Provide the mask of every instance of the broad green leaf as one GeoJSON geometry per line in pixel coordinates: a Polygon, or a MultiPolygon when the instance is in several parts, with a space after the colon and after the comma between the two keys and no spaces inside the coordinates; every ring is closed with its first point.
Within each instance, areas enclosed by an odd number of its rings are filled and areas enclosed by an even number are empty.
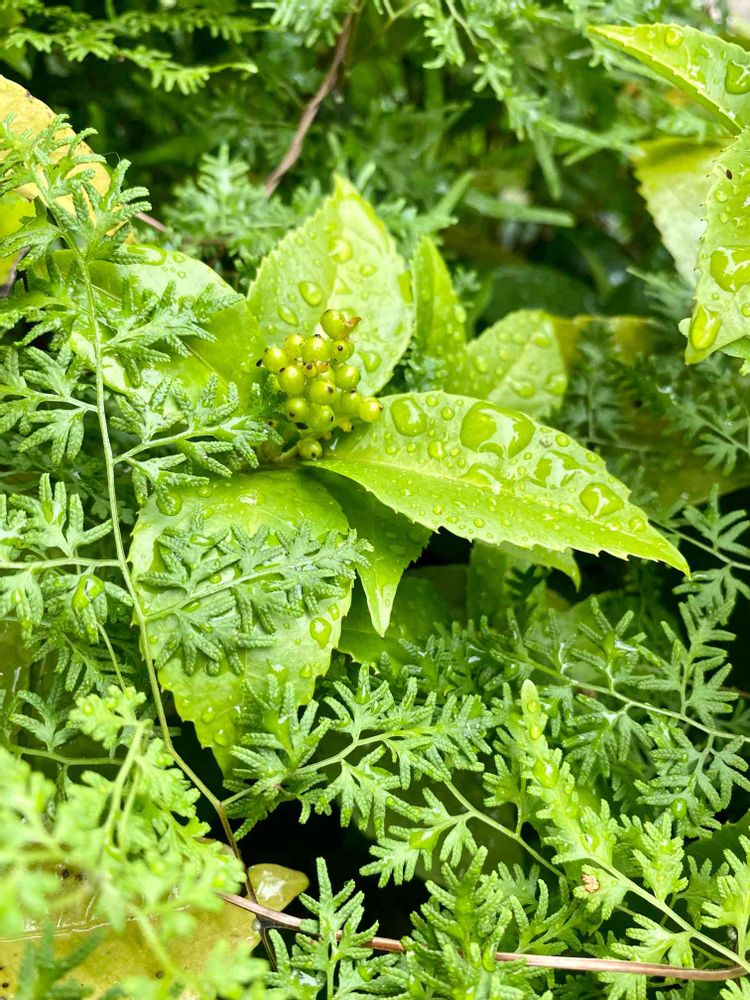
{"type": "Polygon", "coordinates": [[[607,472],[602,460],[565,436],[521,413],[462,396],[438,392],[385,397],[383,419],[333,442],[318,465],[359,482],[385,504],[434,530],[444,527],[460,536],[495,543],[508,541],[527,549],[536,544],[555,551],[571,548],[596,553],[602,550],[621,557],[632,555],[663,561],[687,572],[687,565],[680,553],[649,524],[641,511],[628,502],[629,490],[607,472]]]}
{"type": "MultiPolygon", "coordinates": [[[[250,386],[256,379],[255,363],[263,344],[258,325],[247,304],[219,275],[202,262],[173,251],[167,251],[155,245],[127,245],[117,263],[95,262],[91,268],[92,279],[99,294],[115,303],[123,298],[125,282],[131,283],[138,293],[150,292],[160,297],[170,288],[177,299],[199,299],[204,326],[215,337],[212,341],[193,339],[185,343],[190,353],[185,357],[174,357],[168,362],[142,372],[143,385],[142,392],[148,394],[157,382],[167,376],[180,378],[187,393],[201,391],[210,375],[216,374],[224,385],[233,382],[238,386],[241,401],[246,399],[250,386]]],[[[118,391],[132,393],[133,389],[122,366],[116,359],[109,357],[105,359],[104,374],[107,384],[118,391]]],[[[89,332],[83,327],[71,339],[72,347],[93,364],[93,346],[89,332]]],[[[60,254],[61,266],[67,259],[60,254]]]]}
{"type": "Polygon", "coordinates": [[[698,261],[699,278],[696,290],[693,317],[679,326],[688,339],[685,355],[686,363],[696,363],[718,350],[750,360],[750,340],[747,335],[750,328],[750,220],[746,207],[750,199],[750,129],[747,129],[720,154],[706,205],[706,228],[701,240],[698,261]]]}
{"type": "Polygon", "coordinates": [[[695,285],[699,242],[705,227],[704,207],[713,178],[711,168],[725,145],[718,142],[697,144],[693,141],[669,138],[642,144],[633,162],[642,195],[666,246],[674,259],[679,273],[691,285],[695,285]]]}
{"type": "Polygon", "coordinates": [[[740,46],[691,27],[672,24],[655,24],[630,27],[610,25],[588,29],[593,36],[602,38],[643,63],[662,77],[682,90],[715,115],[730,132],[737,133],[750,121],[750,54],[740,46]]]}
{"type": "MultiPolygon", "coordinates": [[[[150,950],[139,926],[135,921],[129,921],[122,935],[109,931],[93,953],[71,973],[71,978],[94,990],[96,997],[119,982],[134,976],[155,977],[161,970],[159,961],[150,950]]],[[[232,952],[241,949],[251,951],[261,942],[257,924],[252,915],[241,908],[227,903],[217,911],[198,914],[201,932],[186,938],[174,938],[169,945],[169,954],[176,966],[189,974],[199,974],[210,953],[221,942],[228,944],[232,952]]],[[[303,873],[274,864],[256,864],[247,870],[259,903],[280,912],[308,887],[308,879],[303,873]]],[[[101,920],[90,915],[92,894],[79,893],[77,903],[64,911],[56,920],[55,955],[59,958],[76,949],[87,934],[101,927],[101,920]]],[[[23,935],[12,939],[0,939],[0,969],[8,996],[13,997],[24,951],[27,945],[41,937],[42,927],[30,923],[23,935]]],[[[198,1000],[193,990],[181,993],[182,1000],[198,1000]]]]}
{"type": "Polygon", "coordinates": [[[451,371],[446,381],[446,389],[493,402],[497,405],[520,410],[533,416],[546,416],[559,406],[567,385],[567,372],[557,331],[560,325],[570,326],[570,321],[559,319],[539,310],[525,310],[509,314],[467,344],[464,363],[451,371]]]}
{"type": "Polygon", "coordinates": [[[431,531],[395,512],[352,481],[333,476],[326,476],[325,484],[346,513],[350,527],[357,531],[358,536],[371,544],[373,550],[368,554],[369,566],[362,566],[358,572],[365,593],[373,627],[380,636],[384,635],[388,626],[397,589],[404,571],[419,556],[429,540],[431,531]]]}
{"type": "MultiPolygon", "coordinates": [[[[23,220],[33,217],[35,213],[34,204],[14,192],[9,192],[0,199],[0,237],[6,237],[17,231],[21,227],[23,220]]],[[[0,290],[7,284],[16,261],[16,255],[0,259],[0,290]]]]}
{"type": "Polygon", "coordinates": [[[319,210],[299,228],[290,232],[264,260],[248,293],[248,300],[268,344],[279,344],[291,333],[312,334],[326,308],[337,308],[360,316],[361,320],[353,337],[355,348],[354,361],[362,370],[361,389],[367,393],[375,393],[387,383],[396,364],[406,349],[411,335],[411,291],[408,273],[391,237],[370,206],[345,179],[336,178],[333,194],[325,199],[319,210]]]}
{"type": "Polygon", "coordinates": [[[438,378],[443,372],[447,374],[463,362],[466,337],[464,326],[465,312],[456,295],[448,268],[433,241],[428,237],[423,237],[417,246],[412,262],[412,278],[414,287],[415,321],[414,347],[421,356],[434,359],[439,367],[438,378]]]}
{"type": "Polygon", "coordinates": [[[389,625],[384,635],[379,635],[373,627],[364,594],[360,587],[355,588],[351,608],[345,619],[337,647],[361,663],[376,661],[383,653],[387,654],[392,664],[401,666],[408,661],[408,654],[401,644],[402,640],[413,641],[426,638],[434,632],[436,623],[448,624],[451,619],[448,608],[432,584],[407,572],[401,582],[393,607],[389,625]]]}
{"type": "MultiPolygon", "coordinates": [[[[321,537],[331,531],[346,532],[349,526],[337,502],[325,489],[303,473],[293,470],[277,470],[233,477],[231,481],[215,481],[199,490],[174,491],[178,513],[172,516],[161,513],[153,499],[141,510],[134,532],[130,554],[134,579],[149,621],[147,632],[153,655],[157,658],[173,628],[170,617],[153,618],[175,603],[175,591],[143,584],[144,575],[160,567],[156,553],[156,541],[166,527],[183,530],[188,536],[196,514],[206,519],[200,533],[228,532],[235,523],[251,536],[263,525],[275,529],[294,530],[307,523],[321,537]]],[[[185,671],[180,655],[172,658],[159,670],[161,684],[173,693],[177,710],[182,719],[193,722],[201,744],[212,747],[221,763],[228,764],[227,748],[237,741],[240,711],[246,684],[261,693],[270,675],[282,682],[292,682],[300,704],[311,697],[316,676],[325,673],[340,632],[341,620],[349,608],[351,586],[341,596],[322,599],[315,612],[277,621],[267,647],[239,650],[243,669],[238,674],[224,661],[217,672],[210,673],[200,665],[190,674],[185,671]]],[[[248,583],[243,585],[249,595],[257,584],[248,583]]]]}

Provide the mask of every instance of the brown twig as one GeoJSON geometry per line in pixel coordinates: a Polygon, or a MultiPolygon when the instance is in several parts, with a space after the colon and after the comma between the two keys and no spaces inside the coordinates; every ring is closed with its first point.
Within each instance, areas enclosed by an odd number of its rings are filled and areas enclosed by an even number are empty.
{"type": "Polygon", "coordinates": [[[167,226],[157,219],[143,212],[139,212],[135,214],[138,220],[162,233],[167,232],[168,228],[167,226]]]}
{"type": "MultiPolygon", "coordinates": [[[[723,981],[740,978],[747,974],[747,970],[739,965],[711,970],[688,968],[652,963],[613,959],[599,959],[582,956],[562,956],[504,952],[497,952],[495,958],[497,962],[525,961],[529,966],[569,971],[618,973],[644,975],[672,979],[700,981],[723,981]]],[[[222,894],[225,900],[254,914],[262,926],[299,932],[302,923],[301,919],[281,912],[272,910],[246,898],[231,894],[222,894]]],[[[404,954],[405,948],[399,940],[381,937],[374,937],[363,945],[374,950],[404,954]]],[[[338,939],[342,932],[337,932],[338,939]]]]}
{"type": "Polygon", "coordinates": [[[265,183],[266,195],[271,197],[284,175],[294,164],[300,156],[305,138],[317,114],[322,103],[335,86],[339,71],[345,57],[355,15],[349,13],[344,22],[334,52],[332,63],[327,73],[313,97],[304,109],[292,140],[280,163],[268,177],[265,183]]]}

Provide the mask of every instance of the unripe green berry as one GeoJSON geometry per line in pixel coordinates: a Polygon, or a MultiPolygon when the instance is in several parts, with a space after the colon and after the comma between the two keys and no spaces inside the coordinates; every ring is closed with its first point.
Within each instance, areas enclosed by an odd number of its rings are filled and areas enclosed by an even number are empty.
{"type": "Polygon", "coordinates": [[[318,460],[322,455],[323,450],[321,444],[313,438],[307,438],[300,442],[298,446],[298,453],[303,460],[318,460]]]}
{"type": "Polygon", "coordinates": [[[362,400],[360,393],[355,390],[351,390],[342,393],[340,404],[340,408],[343,413],[354,416],[358,414],[359,407],[362,400]]]}
{"type": "Polygon", "coordinates": [[[304,370],[306,378],[309,380],[313,379],[317,374],[317,367],[315,363],[311,362],[304,365],[304,370]]]}
{"type": "Polygon", "coordinates": [[[331,309],[327,309],[323,314],[320,320],[321,325],[326,334],[335,339],[344,338],[347,334],[346,318],[339,310],[331,309]]]}
{"type": "Polygon", "coordinates": [[[269,372],[276,373],[287,364],[287,356],[285,351],[278,347],[267,347],[263,354],[262,361],[264,366],[269,372]]]}
{"type": "Polygon", "coordinates": [[[367,423],[372,423],[378,420],[382,412],[382,406],[378,400],[374,397],[369,397],[361,400],[357,412],[359,419],[367,423]]]}
{"type": "Polygon", "coordinates": [[[354,352],[354,346],[352,342],[348,340],[339,340],[334,343],[332,349],[332,360],[334,364],[338,363],[342,363],[348,360],[354,352]]]}
{"type": "Polygon", "coordinates": [[[297,423],[305,423],[309,416],[310,406],[307,400],[303,396],[289,398],[285,410],[285,414],[288,420],[297,423]]]}
{"type": "Polygon", "coordinates": [[[316,362],[320,361],[327,362],[330,357],[331,351],[331,343],[318,334],[308,338],[303,342],[302,349],[302,357],[305,362],[316,362]]]}
{"type": "Polygon", "coordinates": [[[311,403],[321,405],[331,405],[337,396],[337,390],[330,380],[317,379],[309,384],[307,392],[308,397],[311,403]]]}
{"type": "Polygon", "coordinates": [[[277,375],[279,386],[288,396],[298,396],[303,392],[306,382],[304,370],[301,366],[294,364],[289,364],[283,369],[277,375]]]}
{"type": "Polygon", "coordinates": [[[338,387],[343,390],[350,390],[355,388],[359,382],[360,378],[360,372],[355,366],[349,365],[343,365],[335,370],[334,377],[335,382],[338,387]]]}
{"type": "Polygon", "coordinates": [[[298,334],[294,334],[287,337],[284,342],[284,347],[288,355],[289,359],[297,359],[301,357],[301,353],[304,342],[304,338],[298,334]]]}
{"type": "Polygon", "coordinates": [[[321,433],[328,431],[334,426],[335,420],[335,415],[333,409],[327,405],[312,405],[308,424],[313,431],[321,433]]]}

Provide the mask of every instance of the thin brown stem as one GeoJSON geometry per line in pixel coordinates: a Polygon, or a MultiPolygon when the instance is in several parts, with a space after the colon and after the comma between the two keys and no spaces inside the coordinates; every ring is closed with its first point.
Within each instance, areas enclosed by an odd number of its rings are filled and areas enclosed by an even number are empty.
{"type": "Polygon", "coordinates": [[[305,107],[292,140],[280,163],[268,177],[265,184],[266,195],[270,197],[276,189],[282,178],[291,168],[300,156],[306,135],[312,125],[323,102],[333,89],[336,83],[340,68],[345,58],[354,20],[354,13],[346,17],[334,51],[333,59],[328,71],[315,94],[305,107]]]}
{"type": "MultiPolygon", "coordinates": [[[[636,974],[671,979],[699,981],[723,981],[740,978],[747,973],[741,965],[710,970],[615,959],[600,959],[583,956],[564,956],[509,952],[497,952],[494,959],[498,962],[525,961],[527,965],[540,968],[599,973],[636,974]]],[[[256,902],[234,894],[223,894],[223,898],[229,903],[247,910],[256,916],[261,927],[274,928],[299,932],[303,921],[299,918],[267,908],[256,902]]],[[[399,940],[375,936],[363,945],[374,950],[396,953],[405,953],[405,947],[399,940]]],[[[341,938],[341,932],[337,932],[337,938],[341,938]]]]}
{"type": "Polygon", "coordinates": [[[142,212],[136,213],[136,218],[143,223],[158,231],[159,232],[164,233],[168,231],[168,227],[163,223],[149,214],[142,212]]]}

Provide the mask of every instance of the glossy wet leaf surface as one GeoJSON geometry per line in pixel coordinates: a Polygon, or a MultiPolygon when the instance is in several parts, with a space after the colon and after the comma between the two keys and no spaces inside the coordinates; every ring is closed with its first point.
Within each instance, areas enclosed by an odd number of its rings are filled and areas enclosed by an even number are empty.
{"type": "Polygon", "coordinates": [[[372,550],[368,555],[369,565],[359,568],[359,576],[365,593],[373,627],[379,635],[384,635],[388,626],[395,596],[404,571],[421,553],[427,544],[431,534],[430,530],[393,511],[351,480],[347,480],[342,477],[326,476],[324,483],[345,511],[350,527],[357,531],[358,536],[371,544],[372,550]]]}
{"type": "Polygon", "coordinates": [[[566,367],[558,332],[560,328],[570,326],[570,322],[538,310],[524,310],[509,314],[467,344],[463,363],[451,371],[446,383],[446,389],[490,401],[504,407],[520,410],[533,416],[547,416],[560,405],[568,383],[566,367]]]}
{"type": "MultiPolygon", "coordinates": [[[[241,399],[246,399],[250,386],[257,377],[256,360],[262,346],[260,331],[246,301],[206,264],[180,253],[145,244],[135,244],[125,247],[118,263],[96,262],[91,270],[96,292],[113,303],[121,299],[125,282],[130,283],[138,294],[151,293],[160,298],[169,292],[177,302],[200,300],[201,325],[213,336],[211,340],[190,339],[186,341],[187,355],[174,357],[166,364],[159,364],[141,371],[143,386],[138,391],[145,396],[167,375],[179,378],[189,395],[197,397],[212,374],[216,374],[224,387],[231,381],[238,385],[241,399]]],[[[105,357],[103,369],[107,383],[116,390],[133,393],[135,389],[118,360],[112,357],[105,357]]],[[[72,347],[90,362],[93,357],[92,334],[84,327],[72,337],[72,347]]]]}
{"type": "Polygon", "coordinates": [[[695,363],[718,350],[746,359],[750,358],[750,340],[747,335],[750,316],[750,219],[746,207],[750,198],[750,130],[746,130],[722,152],[717,161],[706,203],[706,227],[701,241],[698,262],[699,278],[696,290],[694,311],[691,319],[681,324],[681,330],[687,335],[686,362],[695,363]]]}
{"type": "Polygon", "coordinates": [[[415,322],[414,345],[416,351],[437,360],[442,370],[449,374],[454,367],[462,365],[466,336],[464,325],[466,315],[455,291],[446,263],[432,240],[425,236],[418,245],[411,263],[414,289],[415,322]]]}
{"type": "Polygon", "coordinates": [[[562,434],[517,411],[505,410],[487,402],[441,392],[385,397],[383,419],[336,441],[325,453],[319,465],[360,483],[387,505],[434,530],[444,527],[462,537],[492,542],[508,541],[525,548],[536,545],[557,550],[573,548],[594,553],[605,551],[621,557],[632,555],[663,561],[685,571],[686,561],[647,521],[644,513],[628,502],[628,489],[608,473],[602,460],[562,434]]]}
{"type": "MultiPolygon", "coordinates": [[[[280,683],[292,682],[300,704],[311,697],[316,677],[326,671],[340,632],[341,621],[349,606],[351,584],[341,596],[321,600],[315,611],[279,621],[264,647],[241,650],[242,672],[238,673],[223,661],[213,673],[199,667],[188,674],[179,655],[170,659],[160,670],[160,683],[174,695],[175,705],[182,719],[193,723],[202,745],[212,747],[220,762],[228,763],[228,748],[238,741],[240,713],[246,684],[262,693],[271,675],[280,683]]],[[[141,512],[134,531],[130,555],[134,577],[147,615],[156,615],[175,602],[175,591],[141,584],[141,578],[155,567],[156,540],[166,528],[183,529],[189,534],[196,513],[204,517],[201,533],[228,532],[236,522],[251,536],[263,525],[292,533],[306,523],[316,535],[347,531],[348,524],[337,502],[326,490],[301,471],[281,470],[234,476],[231,482],[213,481],[210,486],[175,493],[180,510],[174,515],[163,514],[152,499],[141,512]]],[[[147,635],[156,658],[174,629],[169,616],[150,621],[147,635]]],[[[242,586],[252,588],[252,581],[242,586]]]]}
{"type": "MultiPolygon", "coordinates": [[[[158,959],[151,953],[138,926],[130,921],[124,932],[119,935],[109,931],[94,952],[72,972],[69,978],[93,989],[96,997],[116,983],[134,976],[157,978],[162,972],[158,959]]],[[[253,915],[227,902],[215,912],[200,914],[198,932],[185,939],[175,939],[170,944],[170,955],[176,965],[189,973],[199,973],[205,961],[215,946],[221,942],[227,942],[233,950],[243,946],[249,951],[257,947],[260,937],[253,915]]],[[[308,879],[303,873],[274,864],[256,864],[248,869],[258,901],[271,909],[282,910],[308,886],[308,879]]],[[[91,896],[76,907],[67,910],[58,918],[55,939],[55,956],[62,956],[79,946],[84,935],[102,925],[87,916],[91,896]]],[[[11,939],[0,939],[0,964],[2,972],[4,996],[11,1000],[15,998],[15,983],[25,947],[39,938],[42,929],[31,925],[23,936],[11,939]]],[[[192,989],[180,993],[181,1000],[198,1000],[192,989]]]]}
{"type": "Polygon", "coordinates": [[[680,274],[691,286],[697,281],[696,267],[700,238],[705,228],[705,206],[708,194],[714,179],[712,169],[725,144],[717,142],[698,144],[691,140],[673,139],[659,139],[642,145],[633,162],[642,195],[667,248],[671,253],[680,274]]]}
{"type": "Polygon", "coordinates": [[[314,332],[323,312],[329,307],[362,317],[353,339],[355,350],[352,362],[362,369],[361,391],[371,394],[383,387],[406,348],[411,334],[411,287],[405,263],[398,253],[393,240],[370,206],[347,181],[337,177],[333,194],[325,200],[319,210],[301,226],[289,233],[265,259],[248,294],[248,300],[268,344],[279,345],[290,333],[309,335],[314,332]]]}
{"type": "Polygon", "coordinates": [[[605,40],[639,60],[662,77],[682,90],[715,115],[730,132],[737,133],[750,122],[750,54],[738,44],[729,42],[687,26],[672,24],[654,24],[631,27],[610,25],[591,29],[591,34],[605,40]]]}

